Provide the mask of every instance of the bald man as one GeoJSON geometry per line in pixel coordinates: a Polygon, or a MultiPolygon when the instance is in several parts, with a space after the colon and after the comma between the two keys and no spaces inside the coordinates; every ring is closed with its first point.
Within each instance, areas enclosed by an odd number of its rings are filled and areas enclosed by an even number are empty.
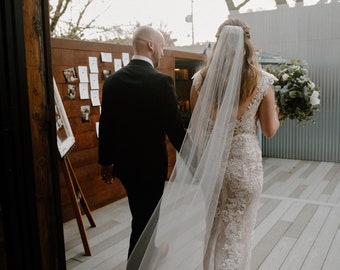
{"type": "Polygon", "coordinates": [[[179,151],[185,135],[185,131],[181,118],[174,90],[174,84],[172,78],[155,70],[163,54],[164,38],[160,32],[148,26],[142,26],[137,29],[133,36],[133,43],[134,55],[129,64],[110,76],[104,83],[102,97],[102,105],[99,129],[99,164],[101,164],[101,175],[104,182],[110,184],[115,178],[119,178],[127,193],[130,209],[132,216],[130,243],[128,253],[129,257],[133,249],[162,195],[164,186],[168,171],[168,161],[166,143],[166,134],[174,147],[179,151]]]}

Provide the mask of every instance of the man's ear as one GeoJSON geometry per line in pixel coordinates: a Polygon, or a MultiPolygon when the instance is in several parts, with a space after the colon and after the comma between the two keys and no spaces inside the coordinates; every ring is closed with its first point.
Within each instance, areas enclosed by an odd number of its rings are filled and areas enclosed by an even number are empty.
{"type": "Polygon", "coordinates": [[[153,41],[152,43],[152,41],[149,41],[148,40],[147,45],[149,49],[149,50],[154,51],[153,41]]]}

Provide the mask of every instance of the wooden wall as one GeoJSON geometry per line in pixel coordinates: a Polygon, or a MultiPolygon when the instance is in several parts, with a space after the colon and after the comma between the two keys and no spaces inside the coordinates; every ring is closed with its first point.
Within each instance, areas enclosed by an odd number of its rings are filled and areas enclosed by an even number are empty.
{"type": "MultiPolygon", "coordinates": [[[[100,179],[100,166],[98,165],[97,146],[98,141],[96,133],[96,124],[99,120],[100,114],[100,106],[92,106],[90,99],[80,99],[78,82],[74,84],[76,88],[76,97],[72,101],[68,97],[68,85],[73,83],[66,82],[63,74],[63,70],[74,67],[77,72],[78,66],[87,66],[89,72],[89,57],[97,57],[99,85],[99,94],[101,100],[101,91],[103,83],[102,70],[110,70],[114,73],[114,66],[113,62],[102,62],[100,57],[102,52],[112,54],[112,59],[122,59],[122,53],[129,53],[130,60],[133,54],[132,47],[104,43],[79,41],[60,39],[52,39],[51,45],[52,49],[52,61],[53,75],[56,81],[60,95],[64,105],[75,139],[75,146],[69,155],[70,160],[82,190],[91,210],[93,210],[120,199],[126,196],[125,191],[119,181],[116,182],[112,185],[106,185],[100,179]],[[90,117],[89,122],[83,122],[80,108],[85,105],[90,105],[90,117]]],[[[165,50],[165,55],[162,59],[158,70],[171,76],[175,79],[175,59],[202,61],[205,55],[169,50],[165,50]]],[[[73,209],[71,205],[65,183],[63,174],[60,172],[63,216],[64,221],[74,218],[73,209]]],[[[168,144],[169,156],[169,175],[175,161],[175,151],[172,146],[168,144]]]]}

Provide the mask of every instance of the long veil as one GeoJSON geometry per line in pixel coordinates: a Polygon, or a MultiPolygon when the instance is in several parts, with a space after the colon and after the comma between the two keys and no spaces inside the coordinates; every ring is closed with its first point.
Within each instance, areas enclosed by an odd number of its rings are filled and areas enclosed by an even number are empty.
{"type": "Polygon", "coordinates": [[[165,186],[163,197],[129,258],[127,269],[131,270],[140,269],[180,269],[187,270],[204,268],[203,262],[221,188],[226,168],[235,126],[239,101],[244,48],[244,40],[242,28],[235,26],[225,26],[217,41],[213,58],[201,89],[200,94],[189,125],[188,130],[181,149],[177,156],[176,164],[169,180],[165,186]],[[167,255],[158,262],[159,254],[159,249],[163,244],[168,247],[167,255]]]}

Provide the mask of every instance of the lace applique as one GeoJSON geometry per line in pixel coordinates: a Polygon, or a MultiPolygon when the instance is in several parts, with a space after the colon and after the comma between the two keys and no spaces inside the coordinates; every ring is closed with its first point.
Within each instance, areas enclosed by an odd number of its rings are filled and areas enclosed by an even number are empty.
{"type": "Polygon", "coordinates": [[[192,84],[197,93],[199,93],[200,87],[201,87],[203,82],[203,78],[200,71],[197,72],[192,76],[193,82],[192,84]]]}
{"type": "Polygon", "coordinates": [[[263,98],[266,94],[268,89],[268,85],[270,85],[275,81],[276,77],[264,71],[263,70],[263,75],[258,83],[257,92],[248,107],[247,111],[242,115],[241,119],[237,121],[237,125],[234,132],[234,135],[245,133],[257,135],[257,111],[260,104],[263,98]]]}
{"type": "Polygon", "coordinates": [[[274,76],[274,75],[267,72],[263,70],[262,71],[264,83],[268,84],[272,84],[271,85],[276,81],[279,79],[274,76]]]}

